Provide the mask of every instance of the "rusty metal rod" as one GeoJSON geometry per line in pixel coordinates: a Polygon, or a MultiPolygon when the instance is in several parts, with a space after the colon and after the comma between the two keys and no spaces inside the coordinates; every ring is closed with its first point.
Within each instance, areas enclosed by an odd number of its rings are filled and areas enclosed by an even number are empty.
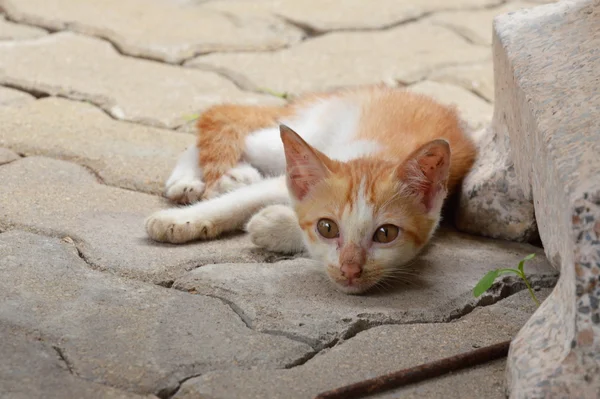
{"type": "Polygon", "coordinates": [[[496,344],[428,363],[394,372],[318,394],[314,399],[354,399],[396,388],[428,379],[436,377],[465,368],[475,366],[507,356],[511,340],[496,344]]]}

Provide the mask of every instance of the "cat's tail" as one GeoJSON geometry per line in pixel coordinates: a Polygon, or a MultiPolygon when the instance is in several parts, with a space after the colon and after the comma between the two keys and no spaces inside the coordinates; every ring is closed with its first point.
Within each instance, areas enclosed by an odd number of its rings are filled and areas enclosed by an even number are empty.
{"type": "Polygon", "coordinates": [[[292,110],[289,105],[279,106],[260,106],[225,104],[211,107],[201,114],[196,125],[198,130],[197,145],[199,149],[199,163],[203,173],[203,179],[207,187],[211,186],[224,174],[232,168],[236,166],[241,159],[245,149],[245,140],[248,135],[257,130],[277,125],[279,119],[290,114],[292,110]]]}

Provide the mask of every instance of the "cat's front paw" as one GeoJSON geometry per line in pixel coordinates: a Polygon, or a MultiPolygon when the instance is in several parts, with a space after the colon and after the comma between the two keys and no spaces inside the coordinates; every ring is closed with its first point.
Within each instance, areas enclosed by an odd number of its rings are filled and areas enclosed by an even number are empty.
{"type": "Polygon", "coordinates": [[[197,178],[182,178],[172,183],[166,188],[165,195],[168,199],[176,203],[183,204],[191,204],[200,200],[205,190],[205,183],[197,178]]]}
{"type": "Polygon", "coordinates": [[[217,228],[216,224],[209,219],[200,219],[190,214],[189,209],[183,208],[178,209],[169,209],[156,212],[146,219],[145,225],[148,236],[155,241],[177,244],[185,243],[190,241],[215,238],[220,232],[217,228]]]}
{"type": "Polygon", "coordinates": [[[285,253],[289,254],[301,252],[304,250],[302,235],[295,212],[289,206],[279,205],[273,205],[265,208],[251,218],[246,226],[246,230],[249,234],[252,242],[256,245],[273,252],[285,253]]]}
{"type": "Polygon", "coordinates": [[[217,180],[214,185],[207,189],[203,197],[206,199],[210,199],[231,191],[233,191],[239,188],[256,183],[262,180],[262,176],[258,170],[250,165],[246,164],[241,164],[231,169],[217,180]]]}

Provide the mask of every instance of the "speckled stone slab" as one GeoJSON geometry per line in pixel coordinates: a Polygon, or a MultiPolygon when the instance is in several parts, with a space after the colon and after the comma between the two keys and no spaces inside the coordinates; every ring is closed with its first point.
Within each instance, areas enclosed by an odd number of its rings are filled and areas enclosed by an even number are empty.
{"type": "Polygon", "coordinates": [[[597,113],[600,108],[600,29],[600,3],[589,0],[559,2],[496,17],[494,29],[494,61],[497,97],[496,116],[505,120],[508,135],[505,141],[509,146],[516,174],[524,195],[532,198],[540,236],[547,255],[561,271],[560,281],[550,296],[526,324],[514,340],[508,357],[507,374],[510,394],[512,398],[538,397],[599,398],[600,392],[600,120],[597,113]]]}

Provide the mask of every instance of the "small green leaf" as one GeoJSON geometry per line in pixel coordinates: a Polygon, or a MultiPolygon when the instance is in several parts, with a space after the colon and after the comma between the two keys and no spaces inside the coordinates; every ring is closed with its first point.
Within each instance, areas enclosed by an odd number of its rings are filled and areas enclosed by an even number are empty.
{"type": "Polygon", "coordinates": [[[264,92],[264,93],[272,95],[283,99],[287,99],[289,95],[290,94],[286,92],[280,93],[282,92],[277,92],[271,89],[267,88],[262,88],[259,90],[264,92]]]}
{"type": "Polygon", "coordinates": [[[492,270],[487,273],[477,284],[473,289],[473,293],[474,297],[478,297],[486,291],[493,285],[494,281],[499,274],[499,270],[492,270]]]}
{"type": "Polygon", "coordinates": [[[189,115],[185,115],[184,114],[183,119],[187,121],[185,122],[190,122],[196,120],[201,115],[199,114],[187,114],[189,115]]]}
{"type": "Polygon", "coordinates": [[[533,253],[528,255],[519,262],[518,267],[518,268],[521,273],[525,273],[523,271],[524,263],[534,258],[535,256],[535,254],[533,253]]]}

